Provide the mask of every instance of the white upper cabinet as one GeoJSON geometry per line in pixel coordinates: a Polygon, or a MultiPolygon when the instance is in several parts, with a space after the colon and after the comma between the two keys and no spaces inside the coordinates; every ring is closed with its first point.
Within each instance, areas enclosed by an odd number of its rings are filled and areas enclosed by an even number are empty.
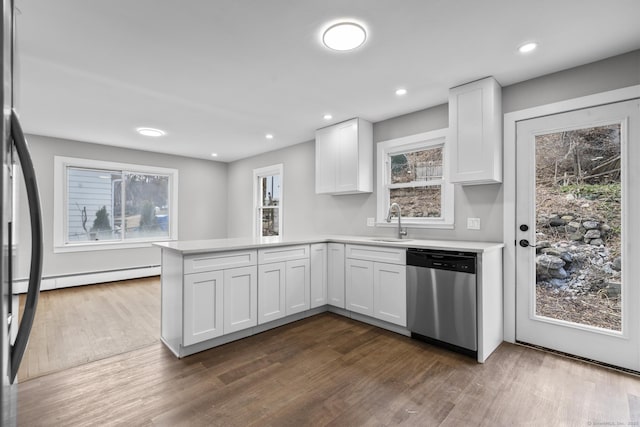
{"type": "Polygon", "coordinates": [[[449,89],[449,116],[450,138],[449,142],[450,152],[450,182],[470,185],[475,184],[502,183],[502,114],[501,87],[493,77],[488,77],[483,79],[449,89]]]}
{"type": "Polygon", "coordinates": [[[316,158],[316,194],[342,194],[365,193],[373,191],[373,141],[372,124],[359,118],[355,118],[350,120],[317,130],[315,142],[316,158]]]}

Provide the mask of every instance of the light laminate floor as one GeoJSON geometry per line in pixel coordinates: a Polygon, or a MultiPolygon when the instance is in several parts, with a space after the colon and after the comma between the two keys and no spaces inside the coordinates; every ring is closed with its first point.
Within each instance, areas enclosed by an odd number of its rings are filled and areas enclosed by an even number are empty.
{"type": "MultiPolygon", "coordinates": [[[[41,292],[30,338],[23,361],[18,372],[18,381],[23,381],[48,373],[70,368],[81,364],[126,352],[158,342],[160,334],[160,277],[154,277],[101,284],[45,291],[41,292]]],[[[20,299],[20,313],[23,313],[24,295],[20,299]]]]}

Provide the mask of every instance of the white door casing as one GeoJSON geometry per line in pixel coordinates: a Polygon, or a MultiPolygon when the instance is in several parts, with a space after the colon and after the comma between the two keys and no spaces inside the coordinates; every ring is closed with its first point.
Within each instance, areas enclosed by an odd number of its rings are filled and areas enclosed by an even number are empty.
{"type": "Polygon", "coordinates": [[[534,248],[517,246],[515,252],[516,274],[516,316],[515,339],[629,369],[640,370],[640,317],[636,308],[640,303],[640,286],[632,281],[632,277],[638,277],[640,268],[628,261],[640,258],[640,252],[629,243],[632,238],[640,236],[640,225],[629,219],[640,215],[640,199],[628,189],[640,186],[640,173],[632,166],[640,163],[640,101],[633,100],[612,104],[592,107],[521,121],[516,124],[516,197],[515,202],[516,222],[514,228],[524,224],[529,226],[528,230],[515,230],[515,242],[525,238],[535,246],[536,236],[535,177],[536,173],[535,137],[539,135],[611,124],[620,124],[622,160],[622,255],[624,268],[622,274],[622,331],[613,331],[544,317],[536,314],[535,303],[535,284],[536,280],[535,261],[536,252],[534,248]]]}
{"type": "Polygon", "coordinates": [[[514,343],[516,339],[516,267],[515,263],[516,251],[517,226],[515,213],[516,209],[516,124],[520,121],[573,110],[640,98],[640,85],[637,85],[619,89],[525,109],[504,114],[504,131],[503,200],[503,237],[505,245],[503,253],[503,270],[504,284],[503,288],[504,330],[504,341],[514,343]]]}

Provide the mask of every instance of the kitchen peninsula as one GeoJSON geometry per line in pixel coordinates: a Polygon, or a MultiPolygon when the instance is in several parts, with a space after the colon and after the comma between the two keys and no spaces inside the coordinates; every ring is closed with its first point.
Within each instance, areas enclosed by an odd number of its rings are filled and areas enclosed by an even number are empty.
{"type": "Polygon", "coordinates": [[[162,271],[161,340],[179,358],[327,311],[329,311],[408,336],[412,335],[407,327],[406,248],[418,248],[477,253],[477,361],[484,362],[503,340],[502,261],[502,243],[400,239],[354,236],[315,236],[311,237],[283,237],[262,239],[242,238],[169,242],[156,244],[162,251],[162,271]]]}

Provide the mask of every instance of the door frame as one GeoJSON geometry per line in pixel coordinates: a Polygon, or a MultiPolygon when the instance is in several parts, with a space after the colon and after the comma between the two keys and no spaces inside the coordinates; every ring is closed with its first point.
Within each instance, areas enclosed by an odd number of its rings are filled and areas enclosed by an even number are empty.
{"type": "Polygon", "coordinates": [[[520,121],[586,108],[640,98],[640,85],[628,87],[581,97],[535,107],[508,113],[504,115],[504,140],[503,191],[503,240],[505,245],[503,255],[503,279],[504,341],[515,343],[516,337],[516,230],[517,226],[516,217],[516,124],[520,121]]]}

